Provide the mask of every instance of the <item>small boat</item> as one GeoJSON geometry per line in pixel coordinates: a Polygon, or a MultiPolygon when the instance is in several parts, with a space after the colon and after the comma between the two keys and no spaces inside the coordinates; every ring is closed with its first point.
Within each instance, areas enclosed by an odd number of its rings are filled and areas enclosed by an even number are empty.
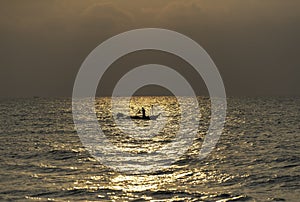
{"type": "MultiPolygon", "coordinates": [[[[118,120],[120,118],[129,118],[137,120],[156,120],[161,114],[160,112],[158,115],[154,115],[146,116],[146,111],[142,106],[142,116],[134,115],[136,116],[127,116],[122,113],[118,113],[117,116],[118,120]]],[[[137,112],[140,113],[140,112],[141,111],[137,112]]]]}
{"type": "Polygon", "coordinates": [[[159,114],[155,116],[154,115],[150,116],[143,116],[145,117],[139,116],[130,116],[131,119],[135,119],[146,120],[155,120],[161,115],[159,114]]]}
{"type": "Polygon", "coordinates": [[[141,116],[130,116],[131,119],[137,119],[146,120],[150,120],[150,117],[148,116],[143,117],[141,116]]]}

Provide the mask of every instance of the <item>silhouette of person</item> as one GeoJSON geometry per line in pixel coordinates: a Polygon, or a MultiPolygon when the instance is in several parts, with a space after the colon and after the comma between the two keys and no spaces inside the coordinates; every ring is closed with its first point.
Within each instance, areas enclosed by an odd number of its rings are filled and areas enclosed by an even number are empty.
{"type": "Polygon", "coordinates": [[[145,110],[142,106],[142,117],[145,118],[146,116],[145,110]]]}

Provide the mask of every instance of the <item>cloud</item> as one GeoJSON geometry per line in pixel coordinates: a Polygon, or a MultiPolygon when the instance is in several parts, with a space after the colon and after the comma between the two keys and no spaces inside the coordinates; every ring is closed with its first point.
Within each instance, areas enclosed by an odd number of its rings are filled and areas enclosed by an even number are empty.
{"type": "Polygon", "coordinates": [[[80,14],[79,18],[80,26],[85,26],[85,28],[93,30],[94,28],[92,27],[97,27],[106,32],[108,31],[113,32],[122,28],[130,26],[133,22],[133,17],[130,13],[125,10],[121,9],[115,5],[110,3],[106,3],[104,4],[96,4],[91,6],[87,8],[80,14]]]}
{"type": "Polygon", "coordinates": [[[170,25],[170,24],[182,26],[184,25],[188,25],[195,24],[195,22],[202,21],[201,17],[203,16],[203,10],[200,5],[196,3],[193,1],[191,1],[184,3],[180,1],[175,1],[173,2],[168,4],[167,6],[160,10],[160,12],[157,16],[157,20],[161,22],[162,24],[166,24],[170,25]]]}

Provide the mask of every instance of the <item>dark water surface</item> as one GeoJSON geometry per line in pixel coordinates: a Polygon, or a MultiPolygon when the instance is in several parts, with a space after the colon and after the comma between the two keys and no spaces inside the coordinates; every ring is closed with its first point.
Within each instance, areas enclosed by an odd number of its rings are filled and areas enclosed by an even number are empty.
{"type": "MultiPolygon", "coordinates": [[[[95,160],[84,148],[74,128],[71,107],[71,99],[63,98],[1,99],[0,107],[0,200],[24,201],[29,200],[77,201],[81,200],[92,201],[128,201],[132,200],[147,201],[299,201],[300,197],[300,98],[228,98],[228,112],[224,132],[213,152],[206,159],[199,161],[196,157],[209,124],[209,118],[210,112],[208,99],[201,97],[199,101],[201,109],[201,119],[198,135],[189,151],[168,169],[150,174],[142,174],[138,175],[119,173],[95,160]]],[[[142,103],[156,102],[165,106],[173,116],[168,115],[171,124],[162,132],[158,143],[163,145],[169,143],[173,137],[169,135],[177,128],[175,116],[178,112],[178,106],[175,99],[171,97],[147,97],[136,99],[133,105],[133,111],[142,103]]],[[[121,136],[116,133],[114,121],[110,115],[109,108],[110,99],[97,99],[97,105],[99,122],[108,136],[117,144],[125,144],[121,136]]],[[[144,146],[130,139],[125,142],[134,150],[139,150],[144,146]]]]}

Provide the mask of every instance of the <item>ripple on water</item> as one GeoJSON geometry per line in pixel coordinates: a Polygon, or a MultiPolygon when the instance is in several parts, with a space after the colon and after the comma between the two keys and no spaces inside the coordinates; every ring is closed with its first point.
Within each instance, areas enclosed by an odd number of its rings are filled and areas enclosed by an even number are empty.
{"type": "MultiPolygon", "coordinates": [[[[74,129],[71,111],[71,100],[59,98],[53,99],[9,99],[0,101],[0,191],[0,200],[76,201],[84,200],[93,201],[124,201],[128,200],[163,201],[298,201],[300,182],[299,162],[300,130],[299,124],[300,100],[293,98],[229,98],[228,103],[228,113],[224,132],[213,152],[204,160],[198,161],[198,152],[209,125],[209,99],[199,97],[201,113],[201,120],[197,137],[188,152],[184,155],[168,169],[157,171],[150,174],[138,175],[118,173],[96,161],[86,150],[81,143],[74,129]]],[[[120,146],[137,153],[143,153],[150,148],[155,149],[161,145],[171,142],[177,129],[176,125],[180,117],[176,100],[172,97],[150,97],[142,99],[135,98],[132,108],[134,110],[143,103],[146,107],[153,102],[166,106],[166,110],[175,116],[170,116],[170,124],[160,133],[151,140],[138,141],[132,137],[128,138],[117,129],[109,111],[101,109],[109,109],[110,100],[106,98],[97,100],[98,120],[110,140],[120,146]]]]}

